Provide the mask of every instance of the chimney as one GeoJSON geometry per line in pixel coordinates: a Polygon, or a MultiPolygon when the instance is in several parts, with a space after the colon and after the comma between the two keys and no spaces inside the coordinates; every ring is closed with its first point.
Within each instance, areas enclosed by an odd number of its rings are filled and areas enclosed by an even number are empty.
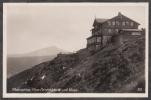
{"type": "Polygon", "coordinates": [[[121,16],[122,15],[121,12],[118,12],[118,16],[121,16]]]}

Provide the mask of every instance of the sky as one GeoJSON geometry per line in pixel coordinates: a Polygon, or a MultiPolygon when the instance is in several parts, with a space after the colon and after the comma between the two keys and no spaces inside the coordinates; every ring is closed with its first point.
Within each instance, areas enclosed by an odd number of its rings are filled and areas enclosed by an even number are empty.
{"type": "Polygon", "coordinates": [[[89,3],[87,4],[73,4],[75,3],[69,4],[50,4],[52,3],[45,4],[23,3],[21,4],[5,4],[4,7],[4,13],[5,19],[4,24],[6,31],[7,32],[3,34],[6,34],[7,46],[7,53],[10,54],[22,54],[26,53],[43,48],[54,46],[67,51],[72,52],[86,47],[86,38],[87,38],[92,35],[91,34],[90,30],[92,29],[92,25],[95,18],[111,18],[115,16],[120,12],[124,15],[140,23],[140,29],[141,27],[145,28],[146,22],[145,18],[147,18],[146,13],[146,9],[143,5],[138,3],[132,4],[127,4],[125,3],[121,5],[116,3],[110,4],[100,4],[102,3],[94,4],[89,3]]]}

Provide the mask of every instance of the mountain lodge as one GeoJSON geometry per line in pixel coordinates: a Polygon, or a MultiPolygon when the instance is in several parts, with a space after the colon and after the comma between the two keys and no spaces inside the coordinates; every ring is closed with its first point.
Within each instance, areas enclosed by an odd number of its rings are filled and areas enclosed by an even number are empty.
{"type": "Polygon", "coordinates": [[[93,51],[95,51],[101,49],[101,48],[106,46],[107,44],[112,43],[116,41],[117,44],[117,40],[119,40],[118,43],[123,43],[123,41],[127,38],[134,36],[134,37],[141,36],[142,34],[142,30],[138,29],[139,23],[125,16],[119,12],[118,15],[110,19],[95,18],[93,25],[93,28],[91,30],[92,36],[88,37],[87,40],[87,46],[88,50],[93,51]]]}

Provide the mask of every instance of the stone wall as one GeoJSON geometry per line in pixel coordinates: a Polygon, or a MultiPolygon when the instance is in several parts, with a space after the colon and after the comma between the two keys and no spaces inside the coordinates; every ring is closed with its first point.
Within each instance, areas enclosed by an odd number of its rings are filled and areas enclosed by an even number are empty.
{"type": "Polygon", "coordinates": [[[114,39],[117,45],[118,44],[120,45],[127,41],[133,40],[137,38],[142,36],[142,33],[141,35],[137,35],[131,34],[134,32],[130,32],[125,34],[120,34],[114,38],[114,39]]]}

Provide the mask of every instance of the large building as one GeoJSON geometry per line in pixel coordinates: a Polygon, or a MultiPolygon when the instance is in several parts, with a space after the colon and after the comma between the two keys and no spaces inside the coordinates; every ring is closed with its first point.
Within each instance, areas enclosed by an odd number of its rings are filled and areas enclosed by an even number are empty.
{"type": "Polygon", "coordinates": [[[112,37],[117,35],[120,34],[120,31],[130,31],[136,34],[140,32],[139,28],[138,30],[139,23],[125,16],[119,12],[118,15],[110,19],[107,19],[95,18],[93,25],[93,29],[91,29],[92,35],[93,36],[88,37],[87,40],[87,47],[90,51],[102,49],[101,48],[112,42],[112,37]]]}

